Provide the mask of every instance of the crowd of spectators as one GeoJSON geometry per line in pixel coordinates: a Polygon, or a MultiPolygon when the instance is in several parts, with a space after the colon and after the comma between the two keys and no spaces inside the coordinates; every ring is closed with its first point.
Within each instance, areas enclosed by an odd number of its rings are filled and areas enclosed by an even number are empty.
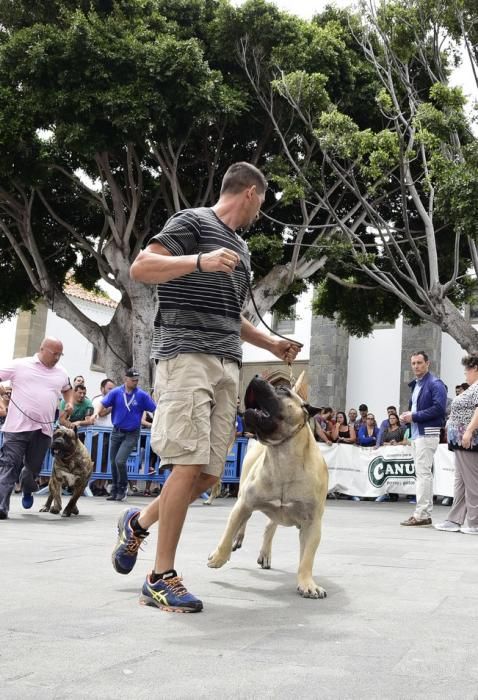
{"type": "Polygon", "coordinates": [[[409,432],[405,423],[401,422],[395,406],[391,405],[387,407],[387,417],[382,420],[379,428],[374,414],[369,412],[367,404],[360,404],[358,411],[354,408],[349,409],[347,414],[342,410],[335,410],[331,407],[323,407],[314,419],[314,436],[317,441],[331,445],[335,443],[342,443],[374,448],[386,445],[403,445],[408,444],[409,432]]]}

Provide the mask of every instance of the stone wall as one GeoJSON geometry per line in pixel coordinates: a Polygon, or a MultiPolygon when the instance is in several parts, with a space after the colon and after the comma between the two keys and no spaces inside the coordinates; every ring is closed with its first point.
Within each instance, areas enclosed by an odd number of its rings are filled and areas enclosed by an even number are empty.
{"type": "Polygon", "coordinates": [[[436,325],[429,323],[424,323],[415,327],[403,323],[401,356],[400,411],[408,410],[408,405],[410,394],[408,383],[414,379],[414,375],[411,370],[410,359],[413,352],[424,351],[428,356],[430,360],[430,371],[438,376],[440,375],[442,336],[441,329],[436,325]]]}
{"type": "Polygon", "coordinates": [[[346,400],[347,376],[349,345],[349,335],[347,331],[336,324],[334,320],[318,316],[312,316],[310,355],[308,375],[309,383],[309,400],[314,405],[321,406],[344,407],[346,400]]]}
{"type": "Polygon", "coordinates": [[[42,301],[38,302],[33,311],[23,311],[19,312],[17,320],[14,350],[14,358],[32,356],[38,351],[41,342],[45,336],[48,309],[46,304],[42,301]]]}

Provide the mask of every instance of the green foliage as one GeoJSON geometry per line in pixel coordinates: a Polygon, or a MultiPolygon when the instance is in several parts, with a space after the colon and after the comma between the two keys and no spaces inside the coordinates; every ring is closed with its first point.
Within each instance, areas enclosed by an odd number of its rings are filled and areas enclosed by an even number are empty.
{"type": "Polygon", "coordinates": [[[463,159],[455,162],[451,162],[443,158],[436,158],[434,162],[435,168],[435,178],[439,184],[437,186],[437,211],[443,219],[447,219],[452,211],[455,226],[464,234],[478,241],[478,143],[476,140],[463,148],[463,159]]]}
{"type": "Polygon", "coordinates": [[[279,319],[283,319],[295,317],[291,312],[301,294],[305,292],[307,288],[307,283],[303,280],[297,278],[288,289],[278,300],[272,307],[272,311],[279,319]]]}
{"type": "MultiPolygon", "coordinates": [[[[414,117],[416,144],[403,143],[396,130],[396,106],[358,44],[361,39],[369,38],[378,57],[383,57],[384,44],[359,13],[328,7],[310,22],[281,11],[267,0],[248,0],[237,8],[227,0],[15,0],[0,0],[0,204],[2,219],[16,233],[21,225],[5,202],[8,196],[18,203],[33,196],[32,227],[54,284],[61,288],[69,269],[90,289],[98,276],[98,264],[92,252],[103,232],[101,255],[108,270],[107,253],[119,245],[104,214],[134,218],[130,238],[120,252],[130,258],[178,207],[213,203],[224,171],[235,160],[250,160],[264,169],[271,185],[264,209],[291,227],[265,219],[245,234],[252,252],[255,280],[265,276],[274,265],[290,262],[295,234],[303,219],[299,200],[310,200],[317,191],[344,217],[354,204],[354,187],[374,201],[380,198],[379,215],[399,228],[412,227],[425,266],[428,252],[422,242],[423,226],[413,206],[404,206],[397,185],[402,157],[408,163],[421,196],[426,198],[433,184],[437,205],[438,246],[443,280],[451,271],[455,227],[476,237],[477,167],[476,143],[468,137],[460,90],[432,81],[417,57],[418,48],[433,60],[429,39],[438,20],[447,22],[451,32],[460,32],[457,11],[471,14],[470,0],[462,0],[446,11],[439,0],[398,0],[379,4],[378,21],[399,61],[406,62],[421,103],[414,117]],[[291,167],[282,144],[238,61],[241,46],[260,68],[259,83],[267,95],[273,90],[275,117],[302,172],[291,167]],[[73,182],[78,167],[102,188],[103,204],[73,182]],[[337,187],[337,174],[330,167],[331,159],[353,178],[353,188],[337,187]],[[40,201],[40,191],[68,227],[60,225],[40,201]],[[417,152],[423,146],[429,159],[428,173],[418,166],[417,152]],[[465,146],[461,151],[453,143],[455,133],[465,146]],[[291,110],[291,100],[301,109],[302,116],[291,110]]],[[[355,259],[344,237],[327,229],[319,239],[313,229],[304,234],[301,256],[312,259],[327,255],[327,266],[310,279],[321,286],[316,309],[321,313],[335,315],[355,333],[369,332],[375,321],[391,320],[404,308],[381,291],[341,287],[326,277],[327,270],[354,284],[370,283],[359,265],[374,265],[393,276],[397,271],[364,225],[356,231],[367,250],[355,259]]],[[[14,284],[1,298],[0,316],[32,301],[36,294],[4,237],[0,232],[0,267],[14,284]]],[[[300,280],[274,305],[284,315],[307,282],[300,280]]],[[[460,301],[470,293],[464,277],[451,295],[460,301]]],[[[329,212],[322,206],[313,223],[330,225],[329,212]]],[[[408,117],[404,90],[397,86],[397,100],[408,117]]],[[[404,246],[408,262],[417,270],[416,254],[404,246]]],[[[416,290],[406,288],[411,298],[420,303],[416,290]]],[[[468,263],[463,249],[463,270],[468,263]]]]}
{"type": "MultiPolygon", "coordinates": [[[[338,323],[346,328],[352,335],[360,337],[369,335],[373,330],[374,324],[394,323],[402,309],[402,305],[378,288],[372,291],[355,287],[344,287],[331,280],[327,279],[318,286],[316,295],[313,302],[313,313],[335,319],[338,323]]],[[[346,281],[352,285],[358,282],[355,277],[350,277],[346,281]]]]}
{"type": "Polygon", "coordinates": [[[308,74],[304,71],[296,71],[284,75],[281,79],[272,81],[272,88],[280,95],[293,102],[302,111],[309,113],[318,114],[328,106],[329,102],[328,95],[326,91],[327,77],[319,73],[308,74]]]}
{"type": "Polygon", "coordinates": [[[354,159],[356,155],[357,135],[360,129],[351,117],[342,113],[338,109],[334,108],[328,112],[324,113],[320,116],[318,127],[315,129],[314,133],[322,149],[327,152],[335,156],[346,159],[354,159]]]}
{"type": "Polygon", "coordinates": [[[261,271],[260,278],[272,267],[282,261],[283,257],[283,239],[279,236],[272,236],[266,233],[256,232],[246,239],[255,264],[255,269],[261,271]]]}

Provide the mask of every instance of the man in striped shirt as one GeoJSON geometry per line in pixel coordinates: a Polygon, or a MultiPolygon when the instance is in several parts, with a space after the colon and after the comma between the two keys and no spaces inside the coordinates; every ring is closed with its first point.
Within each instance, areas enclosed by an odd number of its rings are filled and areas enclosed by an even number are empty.
{"type": "Polygon", "coordinates": [[[152,428],[152,445],[164,464],[171,464],[174,468],[163,489],[161,496],[142,511],[130,509],[120,518],[118,542],[113,553],[114,568],[121,573],[129,573],[135,564],[138,548],[152,524],[160,519],[155,567],[144,583],[140,602],[166,610],[193,612],[202,610],[202,602],[186,590],[174,568],[175,555],[189,503],[217,482],[222,472],[230,439],[233,435],[240,368],[242,358],[241,341],[246,341],[269,351],[284,362],[293,362],[300,348],[295,342],[272,337],[254,327],[241,313],[247,294],[250,265],[248,247],[235,231],[254,223],[264,202],[267,183],[261,172],[249,163],[236,163],[229,168],[224,177],[218,202],[211,208],[188,209],[174,215],[138,256],[131,267],[131,278],[143,283],[157,284],[159,305],[154,325],[152,356],[157,362],[155,393],[159,400],[152,428]]]}

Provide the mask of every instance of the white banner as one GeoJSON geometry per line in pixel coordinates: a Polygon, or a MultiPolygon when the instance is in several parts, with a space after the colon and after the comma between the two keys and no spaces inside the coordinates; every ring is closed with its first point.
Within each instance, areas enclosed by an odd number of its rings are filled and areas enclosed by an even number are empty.
{"type": "MultiPolygon", "coordinates": [[[[336,491],[349,495],[365,497],[376,497],[383,494],[391,493],[415,495],[415,469],[411,448],[407,446],[385,446],[377,449],[340,444],[328,446],[323,443],[317,444],[328,466],[329,472],[329,492],[336,491]]],[[[453,453],[449,451],[446,444],[440,444],[435,454],[434,463],[434,493],[444,496],[453,496],[454,468],[453,453]]]]}

